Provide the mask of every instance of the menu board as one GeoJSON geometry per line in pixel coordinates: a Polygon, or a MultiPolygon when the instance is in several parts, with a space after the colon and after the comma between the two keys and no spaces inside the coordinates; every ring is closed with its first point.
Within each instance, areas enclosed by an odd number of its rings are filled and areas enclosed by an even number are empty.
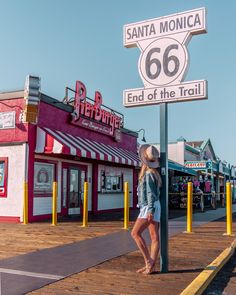
{"type": "Polygon", "coordinates": [[[13,112],[0,112],[0,129],[6,129],[15,128],[15,111],[11,111],[13,112]]]}

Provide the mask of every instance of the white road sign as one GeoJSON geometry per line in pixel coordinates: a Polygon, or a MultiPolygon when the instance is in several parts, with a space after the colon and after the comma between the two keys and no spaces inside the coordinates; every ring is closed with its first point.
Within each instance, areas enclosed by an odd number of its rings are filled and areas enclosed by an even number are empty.
{"type": "Polygon", "coordinates": [[[124,47],[131,47],[137,46],[141,49],[141,54],[139,59],[138,66],[139,73],[144,85],[144,88],[125,90],[123,96],[124,106],[129,107],[144,105],[157,104],[165,102],[176,102],[203,99],[207,98],[207,80],[183,82],[189,63],[188,51],[186,47],[193,34],[206,33],[206,22],[205,18],[206,14],[205,8],[201,8],[177,14],[127,25],[124,26],[124,47]]]}
{"type": "Polygon", "coordinates": [[[139,73],[143,80],[145,86],[149,86],[152,87],[153,85],[158,86],[169,84],[177,79],[181,80],[187,66],[188,54],[185,46],[184,46],[177,40],[173,38],[167,37],[169,38],[161,38],[154,41],[142,52],[139,61],[139,73]]]}
{"type": "Polygon", "coordinates": [[[188,101],[203,99],[206,99],[207,89],[207,82],[204,80],[200,80],[198,81],[191,81],[183,83],[177,85],[173,85],[162,87],[145,88],[133,89],[125,90],[123,96],[123,103],[125,107],[141,106],[146,105],[151,105],[163,103],[170,103],[188,101]]]}

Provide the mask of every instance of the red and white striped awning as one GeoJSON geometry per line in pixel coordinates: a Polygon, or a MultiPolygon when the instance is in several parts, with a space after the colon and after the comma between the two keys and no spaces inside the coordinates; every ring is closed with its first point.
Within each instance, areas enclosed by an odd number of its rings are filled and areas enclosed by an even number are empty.
{"type": "Polygon", "coordinates": [[[57,154],[61,154],[76,155],[80,157],[88,158],[119,163],[134,166],[139,166],[139,159],[137,154],[133,152],[129,151],[109,145],[101,143],[88,139],[83,138],[66,133],[60,131],[47,128],[37,127],[37,139],[35,153],[57,154]]]}

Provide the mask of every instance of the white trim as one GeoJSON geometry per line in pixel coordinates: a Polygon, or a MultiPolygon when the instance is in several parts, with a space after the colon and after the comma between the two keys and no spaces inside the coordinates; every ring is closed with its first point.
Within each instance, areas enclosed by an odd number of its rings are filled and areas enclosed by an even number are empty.
{"type": "Polygon", "coordinates": [[[92,166],[92,164],[90,163],[79,161],[70,160],[54,157],[53,157],[42,155],[35,154],[35,159],[41,159],[48,160],[57,161],[61,161],[63,163],[67,163],[80,164],[90,166],[92,166]]]}
{"type": "Polygon", "coordinates": [[[79,207],[77,208],[68,208],[68,215],[79,214],[80,214],[80,208],[79,207]]]}
{"type": "Polygon", "coordinates": [[[62,151],[63,145],[60,143],[55,139],[54,138],[53,145],[53,153],[60,154],[62,151]]]}
{"type": "Polygon", "coordinates": [[[36,146],[35,153],[43,153],[44,151],[46,140],[46,132],[40,128],[38,126],[37,130],[36,141],[36,146]]]}
{"type": "Polygon", "coordinates": [[[65,278],[62,276],[54,275],[50,274],[46,274],[40,273],[31,272],[16,270],[12,269],[0,268],[0,273],[4,273],[20,275],[32,277],[42,278],[46,279],[55,280],[59,280],[65,278]]]}

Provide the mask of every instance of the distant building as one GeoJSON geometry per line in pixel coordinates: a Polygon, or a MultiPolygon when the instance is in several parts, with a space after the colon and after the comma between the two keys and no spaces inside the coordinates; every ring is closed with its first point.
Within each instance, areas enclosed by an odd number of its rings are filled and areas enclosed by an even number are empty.
{"type": "MultiPolygon", "coordinates": [[[[168,159],[178,163],[197,172],[196,176],[191,177],[195,184],[200,185],[203,181],[205,186],[203,188],[207,194],[209,192],[212,190],[216,191],[218,199],[219,200],[225,192],[226,181],[231,181],[233,185],[236,177],[235,171],[235,167],[231,165],[226,162],[219,159],[216,155],[210,139],[206,140],[194,141],[187,141],[184,137],[179,137],[176,142],[170,142],[168,145],[168,159]]],[[[159,149],[160,149],[160,144],[153,144],[159,149]]],[[[174,181],[170,179],[170,185],[174,181]]],[[[234,190],[234,184],[233,187],[234,190]]]]}

